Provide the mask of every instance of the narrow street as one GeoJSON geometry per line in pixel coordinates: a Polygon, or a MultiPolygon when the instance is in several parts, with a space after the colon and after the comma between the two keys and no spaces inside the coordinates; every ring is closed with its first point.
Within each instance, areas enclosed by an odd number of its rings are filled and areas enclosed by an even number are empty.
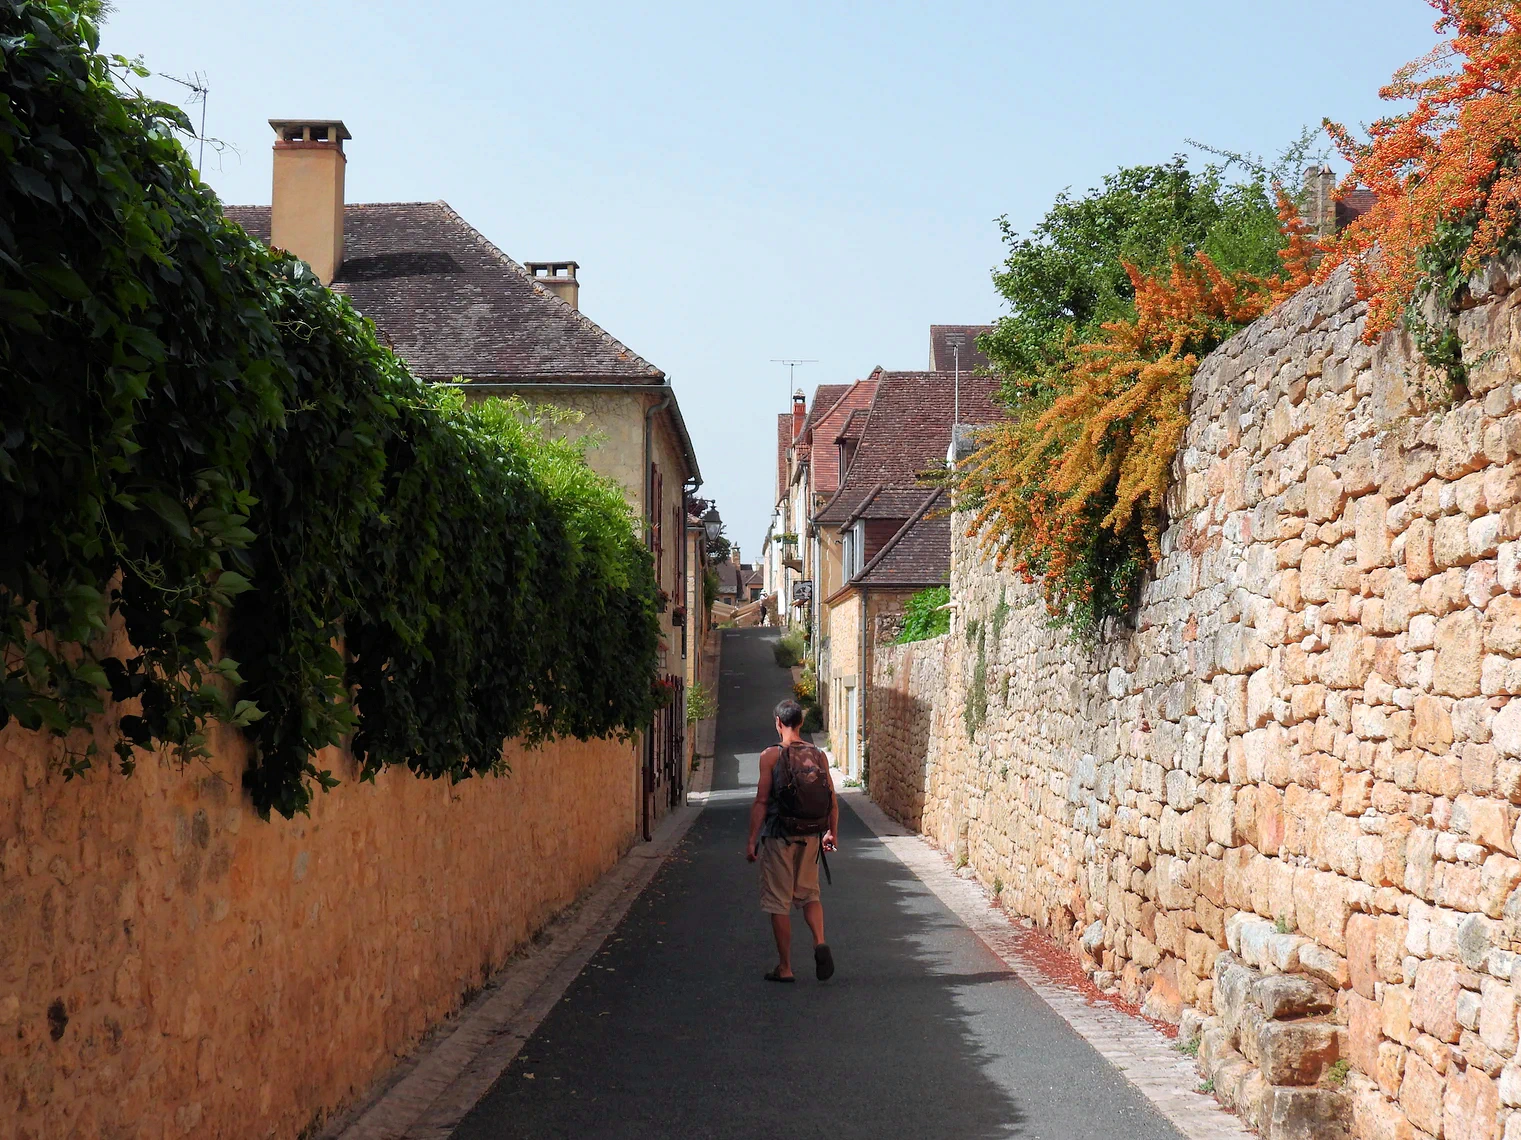
{"type": "Polygon", "coordinates": [[[725,631],[713,797],[668,862],[499,1080],[453,1134],[461,1140],[518,1137],[759,1137],[1022,1137],[1045,1140],[1177,1137],[1181,1134],[944,907],[847,808],[841,812],[841,843],[823,899],[839,973],[826,985],[814,981],[805,926],[795,921],[796,986],[768,985],[761,976],[774,962],[769,930],[757,903],[756,871],[742,856],[758,753],[775,739],[769,710],[788,692],[789,673],[773,664],[770,629],[725,631]]]}

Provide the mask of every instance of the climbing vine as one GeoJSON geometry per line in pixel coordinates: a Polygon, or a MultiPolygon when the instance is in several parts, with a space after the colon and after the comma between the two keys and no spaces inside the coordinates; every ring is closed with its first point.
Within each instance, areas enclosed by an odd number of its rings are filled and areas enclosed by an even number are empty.
{"type": "Polygon", "coordinates": [[[114,703],[120,715],[114,757],[129,772],[140,750],[167,747],[183,758],[207,753],[210,721],[237,724],[256,746],[243,780],[260,812],[305,812],[314,789],[337,782],[317,761],[323,748],[348,742],[367,777],[394,763],[450,780],[502,769],[502,740],[629,733],[649,721],[658,630],[654,576],[622,495],[523,405],[472,405],[417,380],[345,301],[289,256],[272,252],[227,221],[171,132],[188,126],[178,110],[133,92],[134,64],[101,53],[91,21],[64,4],[0,0],[0,361],[0,658],[0,719],[69,739],[71,773],[89,768],[97,754],[81,733],[114,703]]]}
{"type": "Polygon", "coordinates": [[[1280,271],[1270,275],[1225,271],[1202,249],[1185,258],[1176,248],[1168,267],[1152,274],[1126,262],[1133,299],[1133,315],[1106,321],[1009,402],[1010,416],[986,432],[982,447],[958,474],[958,505],[970,513],[969,534],[979,535],[986,549],[1029,581],[1041,581],[1050,611],[1080,632],[1091,632],[1103,618],[1128,613],[1142,572],[1159,554],[1163,506],[1173,460],[1187,424],[1191,379],[1204,355],[1310,280],[1313,244],[1292,200],[1279,191],[1280,271]]]}
{"type": "Polygon", "coordinates": [[[1374,203],[1332,242],[1317,273],[1322,278],[1347,261],[1362,296],[1370,302],[1364,337],[1370,343],[1403,320],[1430,362],[1447,369],[1451,381],[1462,381],[1462,362],[1451,320],[1472,275],[1491,257],[1518,251],[1517,224],[1521,217],[1521,4],[1483,0],[1429,0],[1439,16],[1434,29],[1445,37],[1430,53],[1400,68],[1380,93],[1386,100],[1415,103],[1410,110],[1374,122],[1364,143],[1339,123],[1326,122],[1328,131],[1352,166],[1339,191],[1343,194],[1361,186],[1373,191],[1374,203]]]}

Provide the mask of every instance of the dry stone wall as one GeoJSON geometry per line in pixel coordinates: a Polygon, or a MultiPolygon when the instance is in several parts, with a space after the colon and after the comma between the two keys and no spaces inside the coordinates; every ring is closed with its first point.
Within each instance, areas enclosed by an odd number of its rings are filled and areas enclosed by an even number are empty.
{"type": "Polygon", "coordinates": [[[1177,463],[1162,557],[1134,622],[1085,647],[1050,626],[1034,589],[980,560],[972,542],[957,538],[951,633],[928,643],[878,650],[869,723],[872,796],[956,855],[1016,913],[1032,917],[1083,959],[1093,974],[1195,1037],[1217,1094],[1272,1137],[1337,1136],[1512,1140],[1521,1137],[1521,1064],[1516,1060],[1521,908],[1521,835],[1521,503],[1521,273],[1500,265],[1475,282],[1475,302],[1458,321],[1470,378],[1458,400],[1426,401],[1440,389],[1397,334],[1363,345],[1363,311],[1345,274],[1295,297],[1211,355],[1194,380],[1191,423],[1177,463]]]}
{"type": "Polygon", "coordinates": [[[11,727],[0,734],[0,1140],[88,1137],[158,1140],[170,1137],[291,1138],[358,1096],[553,915],[610,867],[633,840],[637,806],[635,750],[613,742],[561,742],[533,752],[509,745],[510,777],[448,784],[389,770],[371,784],[355,783],[352,760],[334,753],[320,760],[346,782],[314,803],[310,819],[260,821],[240,793],[241,740],[222,732],[212,762],[188,767],[146,756],[131,779],[99,772],[65,783],[49,742],[11,727]]]}

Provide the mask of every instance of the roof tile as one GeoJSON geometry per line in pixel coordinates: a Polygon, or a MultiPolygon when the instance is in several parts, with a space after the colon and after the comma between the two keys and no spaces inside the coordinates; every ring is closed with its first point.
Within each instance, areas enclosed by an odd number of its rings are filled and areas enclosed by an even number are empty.
{"type": "MultiPolygon", "coordinates": [[[[442,202],[347,204],[344,214],[344,258],[332,288],[349,296],[356,309],[374,322],[383,337],[420,377],[432,380],[464,379],[662,384],[664,373],[537,283],[515,262],[442,202]]],[[[264,242],[270,239],[270,208],[266,206],[227,206],[227,217],[264,242]]]]}

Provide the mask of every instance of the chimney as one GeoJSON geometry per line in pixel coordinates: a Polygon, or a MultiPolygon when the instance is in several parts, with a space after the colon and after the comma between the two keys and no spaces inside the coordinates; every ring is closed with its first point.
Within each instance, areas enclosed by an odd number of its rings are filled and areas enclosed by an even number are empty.
{"type": "Polygon", "coordinates": [[[340,120],[269,120],[277,136],[274,148],[270,245],[303,259],[325,286],[332,283],[343,257],[344,178],[346,162],[342,142],[352,137],[340,120]]]}
{"type": "Polygon", "coordinates": [[[792,408],[793,419],[792,430],[794,444],[798,441],[806,418],[806,396],[800,387],[794,392],[792,408]]]}
{"type": "Polygon", "coordinates": [[[1306,168],[1303,189],[1304,203],[1303,216],[1313,233],[1320,238],[1333,237],[1337,231],[1335,192],[1336,180],[1330,166],[1317,164],[1306,168]]]}
{"type": "Polygon", "coordinates": [[[574,309],[578,309],[579,286],[577,277],[578,263],[572,260],[547,262],[525,262],[525,269],[535,281],[574,309]]]}

